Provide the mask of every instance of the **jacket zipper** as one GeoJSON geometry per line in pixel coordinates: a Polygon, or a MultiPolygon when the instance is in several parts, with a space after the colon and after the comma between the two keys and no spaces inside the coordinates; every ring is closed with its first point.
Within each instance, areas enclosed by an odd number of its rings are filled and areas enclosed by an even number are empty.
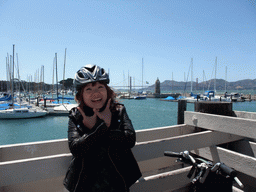
{"type": "Polygon", "coordinates": [[[113,166],[114,166],[116,171],[119,175],[123,181],[125,189],[126,192],[128,192],[128,191],[125,181],[123,177],[118,170],[113,161],[109,153],[109,146],[108,148],[108,155],[111,161],[113,166]]]}
{"type": "MultiPolygon", "coordinates": [[[[80,179],[84,166],[84,160],[82,160],[82,165],[81,170],[79,174],[78,180],[74,190],[74,192],[77,190],[78,185],[80,181],[80,179]]],[[[95,129],[96,130],[87,136],[88,137],[93,134],[98,130],[101,125],[103,125],[103,122],[95,129]]],[[[80,125],[77,126],[80,131],[81,131],[80,125]]]]}
{"type": "Polygon", "coordinates": [[[78,185],[80,181],[80,178],[83,171],[84,165],[84,160],[82,160],[82,165],[79,175],[78,180],[76,184],[75,188],[73,192],[76,192],[78,185]]]}

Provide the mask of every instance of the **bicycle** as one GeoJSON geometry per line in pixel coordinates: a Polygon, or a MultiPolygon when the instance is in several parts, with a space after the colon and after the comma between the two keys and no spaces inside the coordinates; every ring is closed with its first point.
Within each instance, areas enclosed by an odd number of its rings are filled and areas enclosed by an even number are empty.
{"type": "Polygon", "coordinates": [[[194,175],[189,188],[189,192],[213,192],[219,191],[232,192],[233,181],[237,181],[235,182],[242,188],[244,187],[240,180],[235,176],[237,176],[237,172],[233,169],[224,164],[225,163],[218,162],[214,164],[212,162],[205,159],[199,158],[194,158],[188,151],[180,152],[165,151],[164,154],[165,156],[174,157],[178,157],[177,161],[192,165],[192,167],[189,172],[187,176],[189,178],[190,178],[194,175]]]}

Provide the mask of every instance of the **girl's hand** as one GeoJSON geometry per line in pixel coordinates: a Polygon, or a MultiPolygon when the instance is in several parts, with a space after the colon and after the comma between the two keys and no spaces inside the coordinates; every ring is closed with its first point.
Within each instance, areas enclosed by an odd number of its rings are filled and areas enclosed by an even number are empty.
{"type": "Polygon", "coordinates": [[[99,109],[93,109],[94,113],[95,114],[101,119],[105,122],[105,123],[108,128],[111,124],[112,114],[110,110],[110,105],[111,99],[109,99],[105,109],[101,112],[99,112],[99,109]]]}
{"type": "Polygon", "coordinates": [[[97,116],[95,112],[94,115],[89,117],[90,116],[86,116],[82,109],[79,107],[76,108],[79,110],[83,117],[83,123],[86,127],[90,129],[94,127],[93,126],[96,124],[97,118],[97,116]]]}

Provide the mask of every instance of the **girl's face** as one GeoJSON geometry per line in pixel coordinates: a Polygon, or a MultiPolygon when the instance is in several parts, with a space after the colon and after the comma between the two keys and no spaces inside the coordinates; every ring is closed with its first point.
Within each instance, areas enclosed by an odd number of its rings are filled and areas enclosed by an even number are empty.
{"type": "Polygon", "coordinates": [[[87,84],[84,89],[83,92],[83,98],[84,102],[88,107],[92,108],[99,109],[103,107],[107,100],[107,91],[106,87],[102,84],[98,82],[97,81],[94,85],[91,83],[87,84]]]}

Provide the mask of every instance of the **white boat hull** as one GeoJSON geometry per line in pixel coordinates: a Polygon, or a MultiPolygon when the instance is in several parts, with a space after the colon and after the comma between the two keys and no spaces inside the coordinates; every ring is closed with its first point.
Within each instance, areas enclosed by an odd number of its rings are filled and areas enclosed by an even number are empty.
{"type": "Polygon", "coordinates": [[[0,119],[22,119],[33,118],[45,116],[48,113],[45,111],[39,111],[35,109],[24,109],[20,108],[22,109],[9,109],[0,111],[0,119]]]}

